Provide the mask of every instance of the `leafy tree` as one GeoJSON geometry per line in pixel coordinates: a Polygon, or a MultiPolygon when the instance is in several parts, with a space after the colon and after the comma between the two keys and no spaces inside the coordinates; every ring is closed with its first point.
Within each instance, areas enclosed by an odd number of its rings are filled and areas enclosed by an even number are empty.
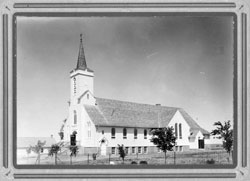
{"type": "Polygon", "coordinates": [[[123,161],[124,164],[124,159],[126,155],[123,143],[122,145],[120,145],[118,143],[118,152],[123,161]]]}
{"type": "Polygon", "coordinates": [[[31,146],[26,150],[29,155],[31,152],[32,151],[37,154],[37,158],[35,163],[41,164],[40,163],[40,155],[43,151],[44,148],[43,148],[46,143],[46,141],[42,142],[39,140],[38,140],[37,144],[35,146],[31,146]]]}
{"type": "Polygon", "coordinates": [[[70,145],[69,147],[70,153],[70,163],[72,166],[72,157],[75,156],[75,158],[78,152],[78,148],[79,150],[78,146],[74,145],[70,145]]]}
{"type": "Polygon", "coordinates": [[[231,128],[231,125],[230,120],[224,122],[224,126],[220,121],[214,123],[214,126],[217,126],[217,128],[213,130],[212,130],[211,134],[214,135],[218,135],[220,136],[218,137],[223,139],[223,148],[226,150],[230,157],[230,152],[232,151],[233,145],[233,129],[229,129],[231,128]]]}
{"type": "Polygon", "coordinates": [[[167,151],[173,151],[173,148],[175,145],[176,138],[174,134],[174,130],[173,127],[167,127],[163,128],[159,128],[151,129],[152,138],[149,140],[152,142],[160,149],[164,152],[165,158],[165,165],[166,163],[166,155],[167,151]]]}
{"type": "Polygon", "coordinates": [[[51,147],[49,151],[48,155],[53,157],[54,154],[55,156],[55,165],[57,165],[57,161],[58,159],[57,155],[58,153],[61,149],[61,145],[57,144],[53,144],[52,146],[51,144],[51,147]]]}

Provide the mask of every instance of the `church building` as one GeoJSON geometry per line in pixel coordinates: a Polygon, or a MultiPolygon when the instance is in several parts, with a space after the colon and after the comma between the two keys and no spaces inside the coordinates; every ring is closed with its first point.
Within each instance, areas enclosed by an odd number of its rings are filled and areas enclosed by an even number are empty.
{"type": "Polygon", "coordinates": [[[80,152],[85,154],[92,153],[97,153],[101,155],[113,154],[117,154],[117,144],[123,144],[126,150],[127,154],[145,154],[153,152],[160,152],[154,144],[150,141],[151,137],[150,132],[151,128],[173,127],[177,138],[175,150],[178,151],[205,149],[207,140],[209,140],[209,132],[199,126],[195,120],[182,108],[163,106],[159,104],[155,105],[142,104],[117,100],[100,98],[94,96],[94,71],[87,66],[83,45],[82,35],[81,34],[78,58],[76,68],[70,72],[70,90],[69,112],[68,117],[65,121],[61,129],[63,133],[63,141],[78,145],[80,148],[80,152]]]}

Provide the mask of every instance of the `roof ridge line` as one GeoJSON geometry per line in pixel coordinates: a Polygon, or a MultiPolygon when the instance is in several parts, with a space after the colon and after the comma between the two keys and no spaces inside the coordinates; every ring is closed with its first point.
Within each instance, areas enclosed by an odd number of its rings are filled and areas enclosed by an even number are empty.
{"type": "Polygon", "coordinates": [[[152,106],[162,108],[168,108],[179,109],[183,109],[178,107],[163,106],[162,105],[160,106],[155,105],[151,104],[141,103],[129,101],[126,101],[114,99],[109,99],[105,98],[95,97],[97,99],[109,100],[114,101],[126,103],[138,104],[139,105],[152,106]]]}

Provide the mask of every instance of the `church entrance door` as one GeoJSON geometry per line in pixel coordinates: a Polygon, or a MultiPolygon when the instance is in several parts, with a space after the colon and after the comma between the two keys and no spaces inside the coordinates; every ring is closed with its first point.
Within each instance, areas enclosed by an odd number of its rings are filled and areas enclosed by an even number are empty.
{"type": "Polygon", "coordinates": [[[101,155],[106,155],[107,145],[105,140],[103,139],[101,142],[100,148],[101,150],[101,155]]]}
{"type": "Polygon", "coordinates": [[[204,149],[204,139],[201,140],[200,138],[198,141],[198,148],[200,149],[204,149]]]}

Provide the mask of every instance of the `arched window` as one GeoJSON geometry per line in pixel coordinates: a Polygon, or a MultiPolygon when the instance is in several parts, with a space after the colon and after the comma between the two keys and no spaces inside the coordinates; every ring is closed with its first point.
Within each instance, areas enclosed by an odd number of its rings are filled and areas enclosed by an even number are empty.
{"type": "Polygon", "coordinates": [[[177,139],[178,137],[178,125],[179,124],[175,123],[175,135],[177,139]]]}
{"type": "Polygon", "coordinates": [[[127,129],[125,127],[123,130],[123,139],[127,139],[127,129]]]}
{"type": "Polygon", "coordinates": [[[144,129],[144,139],[147,139],[147,129],[144,129]]]}
{"type": "Polygon", "coordinates": [[[137,139],[137,130],[138,129],[134,128],[134,139],[137,139]]]}
{"type": "Polygon", "coordinates": [[[115,139],[115,132],[116,134],[115,128],[112,128],[111,131],[111,138],[114,139],[115,139]]]}
{"type": "Polygon", "coordinates": [[[77,113],[75,109],[74,112],[74,124],[77,124],[77,113]]]}
{"type": "Polygon", "coordinates": [[[180,122],[179,127],[179,138],[182,139],[182,126],[180,122]]]}

